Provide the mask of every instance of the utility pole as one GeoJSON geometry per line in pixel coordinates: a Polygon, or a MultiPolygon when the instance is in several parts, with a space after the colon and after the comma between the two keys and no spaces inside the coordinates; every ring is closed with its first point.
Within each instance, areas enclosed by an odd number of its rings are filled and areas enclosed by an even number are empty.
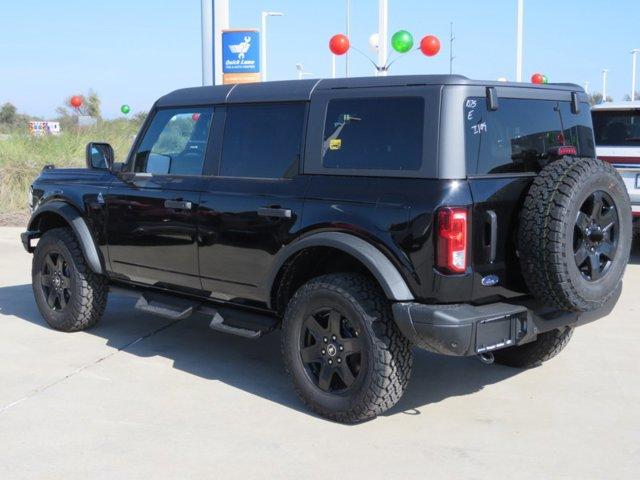
{"type": "Polygon", "coordinates": [[[449,69],[449,73],[452,74],[453,72],[453,61],[455,58],[453,51],[453,45],[455,38],[453,31],[453,22],[450,22],[450,48],[449,69]]]}
{"type": "Polygon", "coordinates": [[[606,88],[607,75],[609,70],[605,68],[605,69],[602,70],[603,78],[603,82],[602,101],[603,103],[607,101],[606,88]]]}
{"type": "Polygon", "coordinates": [[[640,51],[640,49],[633,49],[631,50],[632,58],[632,76],[631,97],[631,101],[635,101],[636,83],[636,69],[637,55],[640,51]]]}
{"type": "Polygon", "coordinates": [[[379,68],[377,73],[380,77],[388,75],[386,69],[380,70],[380,67],[386,67],[388,56],[388,0],[379,0],[379,25],[378,32],[379,36],[378,57],[378,66],[379,68]]]}
{"type": "Polygon", "coordinates": [[[516,49],[517,47],[516,62],[516,82],[522,82],[523,74],[523,39],[524,17],[524,0],[517,0],[517,42],[516,49]]]}

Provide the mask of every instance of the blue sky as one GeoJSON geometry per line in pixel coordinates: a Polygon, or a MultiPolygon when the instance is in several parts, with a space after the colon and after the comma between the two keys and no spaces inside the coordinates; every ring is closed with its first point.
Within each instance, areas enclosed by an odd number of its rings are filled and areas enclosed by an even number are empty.
{"type": "MultiPolygon", "coordinates": [[[[104,114],[108,117],[118,116],[120,104],[128,103],[134,111],[147,110],[157,97],[176,88],[199,85],[201,81],[200,0],[111,0],[102,2],[82,0],[3,0],[0,5],[0,104],[10,100],[23,112],[50,118],[66,96],[93,88],[102,97],[104,114]]],[[[537,71],[547,74],[552,81],[580,83],[590,81],[590,90],[602,90],[601,68],[609,68],[608,94],[619,100],[630,91],[631,48],[640,48],[639,10],[636,0],[525,0],[525,78],[537,71]]],[[[409,29],[417,40],[425,34],[436,34],[441,40],[444,48],[436,58],[427,58],[414,53],[393,65],[392,74],[448,73],[448,46],[449,22],[453,21],[456,36],[454,72],[478,79],[515,78],[515,30],[516,0],[451,0],[447,1],[391,0],[389,30],[409,29]]],[[[331,60],[327,45],[330,35],[345,31],[345,0],[230,0],[230,27],[259,27],[261,10],[276,10],[285,13],[284,17],[269,19],[269,80],[296,78],[295,63],[301,63],[317,77],[331,75],[331,60]]],[[[377,0],[351,0],[351,43],[368,52],[368,36],[377,30],[377,0]]],[[[351,75],[369,75],[373,72],[367,60],[354,53],[350,57],[351,75]]],[[[338,74],[345,73],[342,59],[338,63],[338,74]]]]}

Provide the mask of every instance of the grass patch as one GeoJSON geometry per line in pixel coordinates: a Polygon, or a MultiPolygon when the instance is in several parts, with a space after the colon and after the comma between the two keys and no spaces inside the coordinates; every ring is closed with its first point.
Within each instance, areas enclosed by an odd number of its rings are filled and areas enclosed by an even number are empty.
{"type": "Polygon", "coordinates": [[[37,138],[31,137],[23,131],[14,131],[0,139],[0,213],[5,215],[23,212],[27,209],[27,195],[29,187],[45,165],[52,164],[58,167],[81,167],[85,165],[85,148],[87,143],[91,141],[107,142],[113,146],[117,161],[124,161],[140,125],[139,121],[126,119],[118,119],[111,121],[103,121],[94,127],[66,129],[61,135],[37,138]]]}

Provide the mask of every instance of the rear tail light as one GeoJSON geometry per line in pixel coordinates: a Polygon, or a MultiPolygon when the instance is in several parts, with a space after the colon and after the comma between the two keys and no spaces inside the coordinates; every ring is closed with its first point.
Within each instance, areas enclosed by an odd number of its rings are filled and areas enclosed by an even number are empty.
{"type": "Polygon", "coordinates": [[[437,267],[449,273],[465,273],[467,266],[467,232],[468,214],[467,210],[463,208],[446,207],[438,210],[437,221],[437,267]]]}

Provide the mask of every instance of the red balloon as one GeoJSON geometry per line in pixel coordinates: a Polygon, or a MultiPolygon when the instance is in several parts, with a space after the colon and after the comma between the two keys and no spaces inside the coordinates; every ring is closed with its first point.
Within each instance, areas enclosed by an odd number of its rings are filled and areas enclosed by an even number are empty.
{"type": "Polygon", "coordinates": [[[79,108],[82,105],[83,101],[82,97],[77,95],[75,95],[71,97],[70,101],[70,105],[75,108],[79,108]]]}
{"type": "Polygon", "coordinates": [[[343,55],[349,50],[350,44],[348,37],[342,34],[337,34],[330,38],[329,47],[332,53],[336,55],[343,55]]]}
{"type": "Polygon", "coordinates": [[[531,82],[535,84],[543,84],[544,82],[544,77],[542,74],[538,73],[534,73],[531,78],[531,82]]]}
{"type": "Polygon", "coordinates": [[[421,39],[420,45],[420,49],[424,55],[429,56],[433,56],[437,55],[440,50],[441,46],[439,39],[435,36],[431,35],[427,35],[421,39]]]}

